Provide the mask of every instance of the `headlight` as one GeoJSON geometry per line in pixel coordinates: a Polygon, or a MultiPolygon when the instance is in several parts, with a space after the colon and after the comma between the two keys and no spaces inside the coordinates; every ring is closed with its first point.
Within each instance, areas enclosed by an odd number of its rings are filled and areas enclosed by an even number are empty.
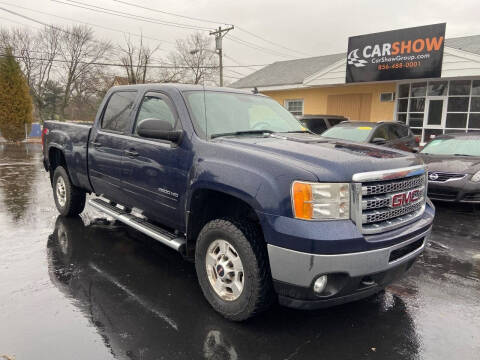
{"type": "Polygon", "coordinates": [[[346,219],[350,219],[350,185],[347,183],[311,183],[298,181],[294,181],[292,185],[292,205],[295,218],[307,220],[323,220],[346,219]]]}
{"type": "Polygon", "coordinates": [[[480,182],[480,171],[477,172],[472,176],[471,181],[476,182],[480,182]]]}

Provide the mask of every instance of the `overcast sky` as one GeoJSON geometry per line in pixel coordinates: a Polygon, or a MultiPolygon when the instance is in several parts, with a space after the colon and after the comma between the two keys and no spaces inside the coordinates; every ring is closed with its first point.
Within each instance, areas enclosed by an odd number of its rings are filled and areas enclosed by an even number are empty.
{"type": "MultiPolygon", "coordinates": [[[[236,40],[225,39],[224,43],[225,65],[248,64],[265,64],[277,61],[295,58],[345,52],[349,36],[442,22],[447,22],[447,38],[480,34],[480,23],[478,19],[480,4],[478,0],[458,1],[435,0],[369,1],[333,1],[311,0],[302,1],[240,0],[121,0],[126,2],[186,16],[218,21],[218,24],[196,21],[133,7],[113,0],[75,0],[77,5],[84,3],[168,22],[211,28],[227,23],[237,25],[238,29],[231,31],[236,40]],[[242,30],[253,33],[280,46],[261,40],[242,30]],[[239,43],[247,40],[249,46],[239,43]]],[[[165,41],[161,45],[156,57],[160,58],[172,50],[174,41],[187,36],[195,30],[150,23],[79,8],[48,0],[0,0],[0,6],[50,24],[71,24],[77,21],[133,33],[142,33],[146,36],[165,41]],[[20,8],[18,6],[72,19],[71,21],[20,8]]],[[[0,20],[2,27],[17,26],[21,23],[34,28],[42,25],[0,10],[0,20]]],[[[125,36],[120,32],[94,27],[96,35],[120,44],[125,36]]],[[[229,68],[227,75],[234,77],[251,72],[251,68],[229,68]]],[[[147,40],[154,46],[155,40],[147,40]]]]}

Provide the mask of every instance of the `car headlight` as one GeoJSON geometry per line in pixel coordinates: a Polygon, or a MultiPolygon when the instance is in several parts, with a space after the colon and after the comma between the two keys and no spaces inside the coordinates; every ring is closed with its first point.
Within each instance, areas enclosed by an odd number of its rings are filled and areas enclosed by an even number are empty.
{"type": "Polygon", "coordinates": [[[471,181],[476,182],[480,182],[480,171],[477,172],[472,176],[471,181]]]}
{"type": "Polygon", "coordinates": [[[299,219],[310,220],[325,220],[346,219],[350,219],[350,185],[347,183],[313,183],[298,181],[294,181],[292,185],[292,204],[294,217],[299,219]]]}

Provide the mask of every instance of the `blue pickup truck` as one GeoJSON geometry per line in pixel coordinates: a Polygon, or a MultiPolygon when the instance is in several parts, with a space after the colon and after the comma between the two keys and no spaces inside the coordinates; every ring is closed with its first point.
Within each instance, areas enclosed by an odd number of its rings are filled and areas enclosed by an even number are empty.
{"type": "Polygon", "coordinates": [[[63,216],[75,216],[83,211],[88,193],[91,206],[183,254],[185,258],[194,260],[200,288],[213,308],[228,319],[240,321],[255,315],[276,301],[290,307],[312,309],[344,303],[372,295],[405,273],[423,250],[432,226],[434,207],[427,197],[427,173],[422,161],[412,154],[382,147],[319,137],[309,132],[287,111],[267,96],[232,89],[172,84],[148,84],[114,87],[106,94],[93,125],[46,121],[42,135],[45,169],[49,172],[57,209],[63,216]]]}

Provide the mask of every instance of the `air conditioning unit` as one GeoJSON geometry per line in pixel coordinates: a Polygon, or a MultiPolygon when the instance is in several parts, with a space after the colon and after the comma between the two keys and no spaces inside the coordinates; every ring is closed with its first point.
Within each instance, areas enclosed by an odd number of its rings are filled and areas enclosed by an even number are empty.
{"type": "Polygon", "coordinates": [[[395,93],[393,92],[385,92],[380,94],[380,102],[390,102],[394,101],[395,95],[395,93]]]}

